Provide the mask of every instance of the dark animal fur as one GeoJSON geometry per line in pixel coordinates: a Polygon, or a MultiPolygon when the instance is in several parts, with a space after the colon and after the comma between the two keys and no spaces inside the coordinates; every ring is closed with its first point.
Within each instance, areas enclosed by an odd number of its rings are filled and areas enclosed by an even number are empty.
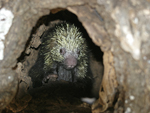
{"type": "MultiPolygon", "coordinates": [[[[29,72],[29,76],[32,78],[33,86],[34,87],[41,86],[44,79],[44,82],[48,81],[52,77],[56,75],[57,75],[57,80],[63,80],[73,82],[79,81],[85,79],[91,80],[89,79],[92,79],[88,76],[87,75],[87,71],[89,75],[91,74],[89,70],[89,61],[87,53],[87,47],[85,38],[83,38],[82,34],[77,27],[72,24],[69,24],[64,22],[57,25],[53,28],[51,28],[43,34],[42,38],[42,43],[40,49],[37,61],[34,66],[33,66],[29,72]],[[69,54],[73,60],[75,60],[77,61],[77,63],[73,68],[69,68],[69,69],[64,66],[69,65],[65,62],[63,61],[68,60],[68,59],[69,54]],[[60,54],[60,49],[65,49],[65,52],[62,54],[60,54]],[[66,54],[66,58],[65,56],[66,54]]],[[[74,65],[74,61],[73,61],[73,62],[74,65]]]]}

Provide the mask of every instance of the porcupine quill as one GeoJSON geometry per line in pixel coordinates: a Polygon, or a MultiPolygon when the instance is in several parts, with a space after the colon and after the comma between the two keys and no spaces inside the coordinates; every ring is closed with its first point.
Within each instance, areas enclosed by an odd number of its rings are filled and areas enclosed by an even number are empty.
{"type": "Polygon", "coordinates": [[[87,50],[87,44],[85,39],[82,34],[79,30],[74,24],[71,24],[64,22],[57,25],[53,28],[51,28],[44,33],[42,37],[42,42],[38,56],[37,62],[35,64],[31,69],[29,72],[29,76],[31,77],[33,83],[33,87],[41,86],[43,82],[43,84],[50,80],[52,81],[59,80],[63,80],[71,82],[75,82],[82,79],[86,78],[89,66],[89,62],[87,50]]]}

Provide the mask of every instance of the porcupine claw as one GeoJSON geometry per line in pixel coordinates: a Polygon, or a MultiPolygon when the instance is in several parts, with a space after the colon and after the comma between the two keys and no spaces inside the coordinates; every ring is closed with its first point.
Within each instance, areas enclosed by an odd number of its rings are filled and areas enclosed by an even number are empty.
{"type": "Polygon", "coordinates": [[[49,75],[43,78],[42,83],[44,84],[49,82],[47,81],[56,81],[56,80],[58,77],[58,75],[54,74],[49,74],[49,75]]]}

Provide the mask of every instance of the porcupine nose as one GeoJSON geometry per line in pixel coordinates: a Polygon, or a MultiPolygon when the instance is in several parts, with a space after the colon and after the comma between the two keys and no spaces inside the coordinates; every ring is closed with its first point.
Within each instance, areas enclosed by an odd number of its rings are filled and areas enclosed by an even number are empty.
{"type": "Polygon", "coordinates": [[[74,68],[77,64],[77,59],[73,56],[68,56],[65,60],[65,64],[67,67],[67,68],[71,69],[69,68],[74,68]]]}

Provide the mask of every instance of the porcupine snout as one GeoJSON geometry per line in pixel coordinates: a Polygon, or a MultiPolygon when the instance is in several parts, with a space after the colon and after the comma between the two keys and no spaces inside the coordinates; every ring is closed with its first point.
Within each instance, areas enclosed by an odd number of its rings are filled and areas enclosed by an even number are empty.
{"type": "Polygon", "coordinates": [[[65,59],[64,63],[67,69],[71,69],[75,67],[77,64],[77,60],[74,56],[70,55],[65,59]]]}

